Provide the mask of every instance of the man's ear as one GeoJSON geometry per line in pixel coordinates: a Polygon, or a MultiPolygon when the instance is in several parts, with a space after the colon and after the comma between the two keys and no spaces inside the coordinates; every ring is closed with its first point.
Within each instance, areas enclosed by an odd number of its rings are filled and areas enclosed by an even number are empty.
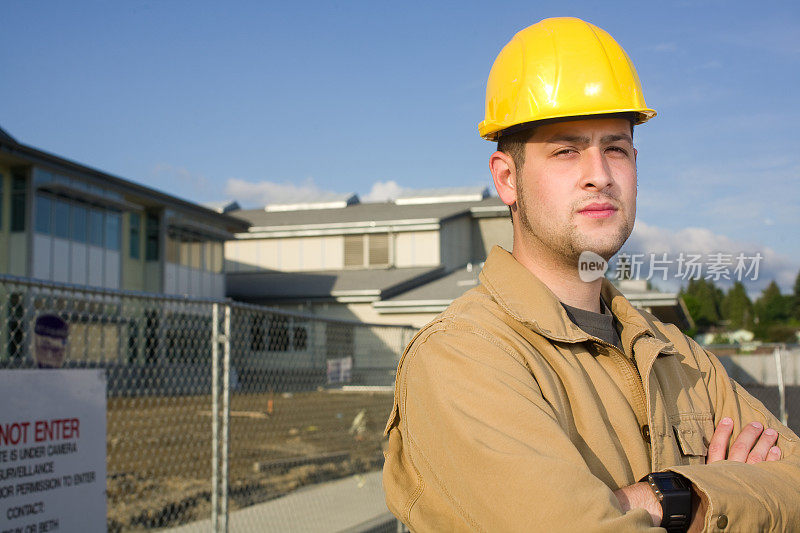
{"type": "Polygon", "coordinates": [[[500,151],[495,151],[490,157],[490,171],[493,177],[494,184],[499,197],[504,204],[511,206],[515,204],[517,200],[517,173],[513,159],[507,154],[500,151]]]}

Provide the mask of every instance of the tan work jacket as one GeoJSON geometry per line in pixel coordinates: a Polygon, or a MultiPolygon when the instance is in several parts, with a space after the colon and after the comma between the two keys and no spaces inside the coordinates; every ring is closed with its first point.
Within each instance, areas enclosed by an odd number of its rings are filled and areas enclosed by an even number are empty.
{"type": "Polygon", "coordinates": [[[396,380],[394,407],[385,431],[389,435],[383,478],[388,508],[414,531],[607,531],[615,533],[651,529],[650,515],[640,509],[623,514],[612,491],[634,483],[652,471],[672,470],[683,474],[708,496],[710,504],[705,521],[707,531],[800,531],[800,450],[797,437],[764,408],[762,404],[730,380],[718,360],[677,329],[635,309],[606,279],[601,294],[622,326],[621,339],[626,353],[585,333],[570,321],[556,296],[506,251],[495,247],[480,274],[481,284],[460,298],[416,335],[401,359],[396,380]],[[708,443],[718,422],[727,415],[735,421],[734,436],[753,420],[778,430],[783,460],[755,465],[725,461],[704,465],[708,443]]]}

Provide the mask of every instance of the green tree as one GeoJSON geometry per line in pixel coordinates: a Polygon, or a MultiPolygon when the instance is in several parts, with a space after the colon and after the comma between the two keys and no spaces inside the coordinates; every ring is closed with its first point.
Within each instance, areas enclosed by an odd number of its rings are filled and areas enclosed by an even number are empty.
{"type": "Polygon", "coordinates": [[[767,325],[787,323],[791,315],[792,297],[782,295],[776,282],[773,280],[762,293],[755,303],[754,308],[755,315],[760,325],[767,325]]]}
{"type": "Polygon", "coordinates": [[[799,271],[794,284],[792,307],[792,315],[794,319],[800,321],[800,273],[799,271]]]}
{"type": "Polygon", "coordinates": [[[683,299],[699,331],[703,331],[715,326],[719,323],[721,317],[720,312],[720,307],[724,294],[711,280],[699,279],[697,280],[690,280],[688,285],[685,290],[681,289],[680,295],[683,299]]]}
{"type": "Polygon", "coordinates": [[[753,305],[747,294],[744,286],[741,282],[737,281],[729,290],[723,299],[720,307],[722,318],[728,321],[730,329],[738,329],[742,328],[751,329],[753,326],[753,305]]]}

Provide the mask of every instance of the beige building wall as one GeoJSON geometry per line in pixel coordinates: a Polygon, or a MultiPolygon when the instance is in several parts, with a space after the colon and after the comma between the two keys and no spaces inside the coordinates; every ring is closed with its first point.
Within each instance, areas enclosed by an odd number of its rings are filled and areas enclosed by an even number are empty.
{"type": "Polygon", "coordinates": [[[30,225],[32,224],[29,210],[31,205],[30,190],[26,194],[26,215],[25,232],[11,232],[11,208],[12,186],[12,174],[11,167],[7,164],[0,164],[0,175],[2,175],[2,216],[0,230],[0,272],[20,276],[28,276],[28,234],[33,231],[30,225]]]}
{"type": "Polygon", "coordinates": [[[8,273],[18,276],[28,276],[27,267],[28,242],[27,237],[27,232],[17,232],[9,234],[8,249],[14,252],[10,254],[8,264],[8,273]]]}
{"type": "Polygon", "coordinates": [[[451,271],[464,265],[470,261],[472,257],[472,248],[471,219],[468,217],[460,217],[442,223],[441,228],[441,262],[446,271],[451,271]]]}
{"type": "Polygon", "coordinates": [[[414,313],[380,314],[373,308],[371,303],[353,303],[349,304],[339,303],[317,303],[310,306],[287,305],[275,307],[298,312],[311,313],[322,318],[328,318],[344,320],[355,320],[367,323],[378,324],[411,326],[415,328],[419,328],[431,321],[439,313],[414,313]]]}
{"type": "Polygon", "coordinates": [[[496,218],[481,218],[474,220],[472,237],[473,241],[473,252],[471,262],[478,263],[484,261],[493,246],[498,245],[509,251],[512,251],[513,239],[513,230],[510,217],[496,218]]]}
{"type": "Polygon", "coordinates": [[[125,212],[122,216],[121,250],[122,264],[122,289],[140,291],[145,289],[144,272],[144,225],[145,213],[139,213],[140,217],[139,259],[130,258],[130,212],[125,212]]]}
{"type": "Polygon", "coordinates": [[[431,231],[422,231],[402,232],[395,234],[394,245],[395,261],[394,266],[401,268],[427,266],[437,266],[440,261],[440,237],[438,231],[433,230],[431,231]]]}
{"type": "Polygon", "coordinates": [[[272,239],[249,239],[226,241],[224,246],[225,252],[226,272],[243,272],[265,270],[292,271],[307,271],[341,269],[344,267],[344,236],[321,236],[315,237],[282,238],[272,239]]]}
{"type": "Polygon", "coordinates": [[[0,190],[2,190],[2,195],[0,198],[0,232],[0,273],[5,273],[9,272],[9,254],[10,216],[10,199],[11,177],[10,167],[0,165],[0,190]]]}

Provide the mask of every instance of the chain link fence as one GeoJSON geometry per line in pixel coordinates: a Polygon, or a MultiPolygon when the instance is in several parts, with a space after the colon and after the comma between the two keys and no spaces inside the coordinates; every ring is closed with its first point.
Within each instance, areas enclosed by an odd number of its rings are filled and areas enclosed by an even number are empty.
{"type": "Polygon", "coordinates": [[[0,275],[0,367],[4,371],[42,366],[37,327],[56,316],[68,330],[64,368],[104,368],[107,376],[107,527],[111,532],[166,528],[189,531],[294,531],[395,530],[396,524],[385,512],[379,474],[382,463],[382,429],[392,404],[392,387],[398,359],[414,332],[412,328],[330,320],[227,301],[200,300],[44,283],[0,275]]]}
{"type": "MultiPolygon", "coordinates": [[[[43,366],[37,328],[54,319],[67,326],[65,368],[103,368],[107,377],[107,525],[109,532],[161,529],[180,531],[398,531],[398,525],[384,508],[380,477],[383,426],[391,406],[394,376],[399,356],[415,331],[411,328],[337,321],[223,300],[200,300],[44,283],[0,275],[0,368],[5,371],[43,366]]],[[[800,418],[800,348],[776,346],[763,354],[722,356],[728,372],[798,433],[800,418]]]]}

